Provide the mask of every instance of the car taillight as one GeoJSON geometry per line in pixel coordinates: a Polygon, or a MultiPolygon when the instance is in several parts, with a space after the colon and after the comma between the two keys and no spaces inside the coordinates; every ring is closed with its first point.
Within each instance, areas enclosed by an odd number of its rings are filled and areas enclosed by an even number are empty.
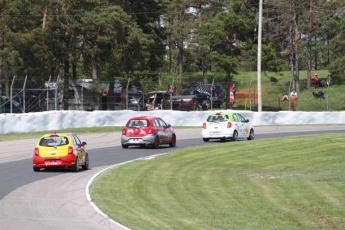
{"type": "Polygon", "coordinates": [[[156,130],[154,129],[148,129],[148,134],[156,134],[156,130]]]}
{"type": "Polygon", "coordinates": [[[232,124],[233,123],[229,122],[227,124],[227,128],[231,128],[232,124]]]}
{"type": "Polygon", "coordinates": [[[216,92],[214,92],[213,95],[214,97],[218,97],[218,93],[216,92]]]}
{"type": "Polygon", "coordinates": [[[74,150],[73,151],[73,147],[69,146],[68,149],[68,154],[73,154],[74,150]]]}
{"type": "Polygon", "coordinates": [[[34,154],[37,155],[39,155],[39,149],[36,147],[34,150],[34,154]]]}
{"type": "Polygon", "coordinates": [[[206,123],[203,123],[203,129],[206,129],[206,123]]]}
{"type": "Polygon", "coordinates": [[[126,135],[126,130],[124,128],[122,131],[122,135],[126,135]]]}
{"type": "Polygon", "coordinates": [[[192,100],[189,102],[192,107],[194,105],[194,101],[192,100]]]}

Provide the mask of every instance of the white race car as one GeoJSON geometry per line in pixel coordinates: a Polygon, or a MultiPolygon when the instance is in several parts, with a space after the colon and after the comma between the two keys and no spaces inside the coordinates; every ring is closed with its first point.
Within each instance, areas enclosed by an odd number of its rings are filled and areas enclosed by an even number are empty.
{"type": "Polygon", "coordinates": [[[204,143],[207,142],[211,139],[219,139],[225,141],[228,139],[234,141],[238,139],[243,139],[245,138],[249,140],[253,140],[255,138],[253,125],[250,123],[248,119],[244,118],[244,116],[239,113],[235,112],[216,112],[209,115],[207,119],[203,124],[202,133],[204,143]]]}

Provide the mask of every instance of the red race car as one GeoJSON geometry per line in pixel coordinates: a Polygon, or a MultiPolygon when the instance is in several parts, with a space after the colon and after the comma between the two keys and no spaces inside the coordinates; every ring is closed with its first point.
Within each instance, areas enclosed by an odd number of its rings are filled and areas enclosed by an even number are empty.
{"type": "Polygon", "coordinates": [[[123,148],[127,148],[130,146],[142,146],[140,147],[151,146],[157,149],[161,145],[165,144],[171,147],[176,147],[176,136],[175,132],[171,126],[171,125],[166,123],[162,118],[153,116],[143,116],[141,117],[134,117],[129,120],[126,125],[123,129],[121,139],[121,144],[123,148]]]}

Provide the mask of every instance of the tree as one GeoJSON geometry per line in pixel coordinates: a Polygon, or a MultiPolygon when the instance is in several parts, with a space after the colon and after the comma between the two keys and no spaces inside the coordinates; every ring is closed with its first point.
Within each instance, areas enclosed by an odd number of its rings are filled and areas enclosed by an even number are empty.
{"type": "MultiPolygon", "coordinates": [[[[213,66],[224,71],[226,77],[227,89],[232,79],[232,74],[236,73],[236,68],[238,64],[238,58],[246,47],[245,42],[250,39],[250,35],[253,30],[255,20],[247,15],[247,11],[241,9],[241,1],[233,1],[224,11],[220,12],[212,19],[207,23],[202,26],[200,34],[200,40],[201,46],[207,46],[209,50],[207,57],[211,61],[213,66]]],[[[227,93],[227,103],[226,108],[229,108],[229,93],[227,93]]]]}

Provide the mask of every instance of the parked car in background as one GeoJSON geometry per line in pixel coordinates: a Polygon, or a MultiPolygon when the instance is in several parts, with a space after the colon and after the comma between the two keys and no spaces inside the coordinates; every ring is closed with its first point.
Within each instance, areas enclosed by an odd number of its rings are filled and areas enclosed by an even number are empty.
{"type": "Polygon", "coordinates": [[[208,109],[211,108],[211,104],[212,102],[212,107],[218,107],[218,108],[222,105],[225,100],[226,94],[223,86],[219,84],[203,84],[197,83],[199,84],[194,84],[184,91],[183,95],[194,95],[198,96],[196,101],[199,106],[201,106],[206,103],[208,109]]]}
{"type": "Polygon", "coordinates": [[[209,115],[206,120],[203,124],[202,129],[202,133],[203,141],[207,142],[212,139],[217,139],[225,141],[229,139],[235,141],[238,139],[245,139],[252,140],[255,138],[254,133],[254,128],[250,121],[241,114],[237,112],[216,112],[209,115]]]}
{"type": "Polygon", "coordinates": [[[70,133],[54,133],[52,134],[46,134],[41,137],[40,138],[34,150],[34,154],[32,159],[33,169],[36,172],[43,168],[71,168],[75,172],[79,171],[80,167],[85,170],[89,169],[89,158],[88,154],[86,150],[86,142],[81,142],[77,135],[70,133]]]}
{"type": "Polygon", "coordinates": [[[141,116],[129,119],[122,131],[121,140],[121,144],[123,148],[127,148],[130,146],[139,146],[141,147],[150,146],[156,149],[160,147],[160,145],[168,145],[171,147],[176,147],[176,134],[171,125],[165,122],[162,118],[154,116],[141,116]]]}

